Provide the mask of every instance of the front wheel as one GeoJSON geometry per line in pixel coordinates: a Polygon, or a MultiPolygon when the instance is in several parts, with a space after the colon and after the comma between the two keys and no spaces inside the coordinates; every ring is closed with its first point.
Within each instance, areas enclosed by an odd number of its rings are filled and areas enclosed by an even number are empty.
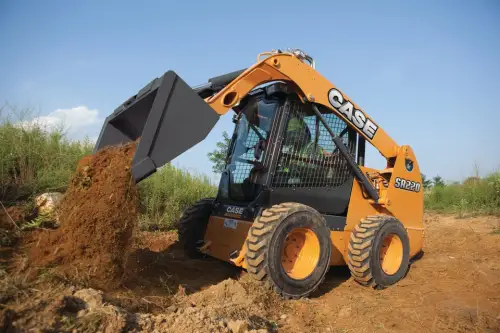
{"type": "Polygon", "coordinates": [[[379,289],[385,288],[396,283],[404,277],[409,267],[409,254],[410,248],[408,234],[402,223],[393,217],[384,215],[368,216],[357,224],[351,234],[348,250],[348,264],[351,274],[356,281],[362,285],[369,286],[379,289]]]}
{"type": "Polygon", "coordinates": [[[276,292],[286,299],[306,297],[318,287],[324,279],[329,267],[331,252],[330,232],[322,216],[315,210],[308,206],[296,203],[281,203],[263,211],[250,228],[246,244],[247,250],[246,254],[247,268],[250,275],[256,279],[270,283],[276,292]]]}

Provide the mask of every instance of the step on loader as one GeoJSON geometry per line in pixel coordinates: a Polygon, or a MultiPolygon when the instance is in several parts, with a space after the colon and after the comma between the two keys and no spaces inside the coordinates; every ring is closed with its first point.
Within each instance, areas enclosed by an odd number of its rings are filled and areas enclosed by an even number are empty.
{"type": "Polygon", "coordinates": [[[266,51],[258,55],[257,62],[248,68],[213,78],[203,85],[191,87],[172,70],[153,80],[115,110],[106,120],[95,147],[96,151],[106,146],[138,141],[131,172],[136,182],[145,179],[159,168],[203,140],[221,117],[231,109],[235,126],[216,197],[202,199],[186,209],[178,222],[179,240],[190,257],[210,256],[239,266],[256,279],[268,283],[285,299],[306,297],[322,283],[330,266],[347,265],[354,280],[365,287],[384,288],[397,283],[408,272],[410,259],[420,253],[424,240],[422,179],[416,157],[410,146],[397,144],[380,125],[363,110],[344,92],[332,84],[316,70],[314,60],[300,49],[266,51]],[[366,141],[375,147],[386,160],[386,166],[382,171],[364,165],[366,141]]]}

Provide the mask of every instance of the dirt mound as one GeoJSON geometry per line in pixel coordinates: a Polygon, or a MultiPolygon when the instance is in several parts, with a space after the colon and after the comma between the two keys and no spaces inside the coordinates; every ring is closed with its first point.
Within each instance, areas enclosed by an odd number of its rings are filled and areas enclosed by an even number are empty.
{"type": "Polygon", "coordinates": [[[5,209],[3,206],[0,206],[0,265],[8,262],[12,254],[13,249],[12,248],[17,242],[20,235],[18,231],[20,225],[24,220],[24,212],[22,207],[18,206],[9,207],[5,209]]]}
{"type": "Polygon", "coordinates": [[[91,289],[84,289],[76,291],[72,288],[49,288],[45,290],[39,290],[23,303],[0,311],[0,332],[23,332],[27,331],[46,332],[95,332],[104,327],[108,333],[120,332],[127,326],[126,318],[118,308],[116,308],[102,303],[102,292],[91,289]]]}
{"type": "Polygon", "coordinates": [[[77,280],[99,289],[107,290],[119,287],[124,271],[124,266],[132,244],[132,237],[136,229],[139,204],[138,193],[130,173],[131,162],[135,151],[135,142],[124,146],[109,147],[94,154],[87,156],[80,161],[59,207],[60,222],[61,226],[59,230],[40,233],[27,252],[32,266],[55,266],[57,272],[72,280],[77,280]]]}
{"type": "Polygon", "coordinates": [[[180,295],[176,295],[177,303],[185,309],[184,311],[201,313],[209,318],[221,319],[230,327],[234,325],[239,327],[240,325],[244,328],[250,330],[258,330],[273,331],[278,328],[281,315],[289,309],[289,305],[282,301],[277,294],[272,291],[269,287],[258,282],[252,279],[248,274],[245,274],[238,279],[227,279],[217,284],[196,293],[186,296],[180,295]],[[196,308],[198,311],[189,310],[190,307],[196,308]]]}
{"type": "Polygon", "coordinates": [[[0,229],[10,230],[15,228],[15,225],[20,223],[24,221],[25,212],[23,207],[19,206],[14,206],[6,208],[5,211],[0,205],[0,229]]]}
{"type": "Polygon", "coordinates": [[[48,288],[44,290],[36,290],[31,297],[0,311],[0,331],[7,332],[32,331],[32,330],[48,332],[104,332],[108,333],[131,332],[171,332],[175,333],[194,332],[260,333],[276,331],[271,323],[254,316],[249,319],[234,320],[220,315],[215,315],[206,308],[192,305],[185,307],[171,305],[163,313],[156,315],[145,313],[131,313],[121,308],[106,302],[102,291],[89,288],[77,290],[73,288],[60,288],[54,289],[48,288]]]}
{"type": "Polygon", "coordinates": [[[173,304],[172,296],[177,294],[186,296],[194,294],[229,278],[236,278],[243,272],[238,267],[208,257],[200,259],[191,259],[187,258],[181,245],[177,242],[178,236],[176,232],[141,232],[136,235],[134,251],[130,252],[125,270],[125,275],[123,279],[123,289],[107,293],[107,300],[116,305],[122,307],[131,312],[142,312],[161,313],[167,307],[173,304]]]}

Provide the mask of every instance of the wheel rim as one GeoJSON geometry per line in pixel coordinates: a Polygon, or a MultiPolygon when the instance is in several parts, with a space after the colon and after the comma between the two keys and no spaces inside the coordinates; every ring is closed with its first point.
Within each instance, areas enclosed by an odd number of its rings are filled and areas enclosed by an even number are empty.
{"type": "Polygon", "coordinates": [[[319,261],[320,251],[320,245],[319,240],[315,233],[312,230],[303,228],[298,228],[293,230],[286,236],[281,258],[282,265],[288,276],[294,279],[303,279],[310,275],[314,270],[319,261]]]}
{"type": "Polygon", "coordinates": [[[395,234],[390,234],[384,238],[380,252],[380,263],[383,271],[388,275],[394,275],[399,269],[401,265],[403,258],[403,244],[400,238],[395,234]]]}

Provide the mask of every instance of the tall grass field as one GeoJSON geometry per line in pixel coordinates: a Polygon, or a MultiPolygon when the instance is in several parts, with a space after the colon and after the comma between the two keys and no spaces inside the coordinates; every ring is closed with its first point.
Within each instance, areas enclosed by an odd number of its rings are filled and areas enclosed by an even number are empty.
{"type": "Polygon", "coordinates": [[[65,137],[63,128],[51,127],[41,123],[34,123],[29,121],[30,114],[26,111],[18,111],[12,108],[3,108],[0,112],[0,200],[7,205],[32,198],[35,194],[47,191],[59,191],[64,189],[80,158],[87,154],[91,153],[93,145],[88,140],[78,141],[69,140],[65,137]]]}
{"type": "MultiPolygon", "coordinates": [[[[52,127],[39,123],[30,121],[32,117],[30,111],[21,111],[4,107],[0,112],[0,201],[6,206],[27,202],[32,202],[36,195],[49,191],[64,191],[73,172],[79,160],[84,156],[91,153],[94,145],[90,140],[71,140],[66,137],[63,127],[52,127]]],[[[206,176],[192,174],[167,164],[150,177],[139,184],[142,208],[140,222],[141,227],[149,229],[172,229],[174,221],[178,219],[183,210],[202,197],[215,196],[216,188],[206,176]]]]}
{"type": "Polygon", "coordinates": [[[448,213],[455,213],[461,216],[471,214],[485,214],[500,215],[500,172],[494,172],[484,178],[472,177],[461,183],[443,186],[433,186],[425,195],[425,209],[430,210],[448,213]]]}
{"type": "Polygon", "coordinates": [[[141,217],[140,225],[142,229],[151,230],[164,229],[162,230],[174,229],[174,224],[179,218],[183,210],[201,198],[210,197],[215,197],[218,188],[212,184],[207,176],[190,174],[186,171],[176,168],[169,164],[161,168],[154,174],[140,183],[139,186],[142,208],[143,213],[141,217]]]}

